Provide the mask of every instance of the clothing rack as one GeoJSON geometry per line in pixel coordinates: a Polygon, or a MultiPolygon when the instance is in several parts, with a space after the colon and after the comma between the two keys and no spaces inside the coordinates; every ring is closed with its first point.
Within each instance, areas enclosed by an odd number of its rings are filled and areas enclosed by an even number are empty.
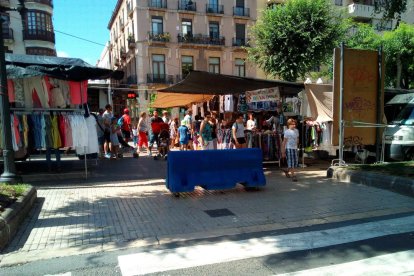
{"type": "MultiPolygon", "coordinates": [[[[69,113],[72,114],[80,115],[84,115],[85,114],[85,110],[84,109],[74,108],[10,108],[11,113],[18,114],[24,114],[43,113],[56,112],[62,114],[63,111],[65,115],[69,113]]],[[[85,179],[89,178],[88,177],[88,164],[86,151],[86,147],[84,147],[84,161],[85,175],[85,179]]],[[[41,154],[42,150],[40,150],[41,154]]],[[[30,158],[29,156],[29,160],[30,162],[30,158]]],[[[97,164],[97,160],[95,160],[96,162],[97,164]]]]}

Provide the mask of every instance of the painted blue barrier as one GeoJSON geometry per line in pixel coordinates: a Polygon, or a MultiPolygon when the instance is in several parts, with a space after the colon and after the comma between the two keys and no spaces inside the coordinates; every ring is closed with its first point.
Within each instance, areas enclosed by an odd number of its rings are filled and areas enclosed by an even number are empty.
{"type": "Polygon", "coordinates": [[[229,189],[235,187],[237,183],[242,183],[247,187],[260,187],[266,185],[266,181],[263,171],[261,150],[256,148],[251,148],[247,149],[217,150],[193,151],[170,151],[168,155],[167,178],[166,185],[169,190],[174,193],[185,192],[190,192],[194,190],[195,186],[200,186],[208,190],[229,189]]]}

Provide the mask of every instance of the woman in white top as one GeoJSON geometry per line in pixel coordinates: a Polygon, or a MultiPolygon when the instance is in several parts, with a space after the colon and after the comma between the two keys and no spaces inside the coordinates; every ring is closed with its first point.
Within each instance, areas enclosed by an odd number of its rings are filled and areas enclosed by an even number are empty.
{"type": "Polygon", "coordinates": [[[245,148],[246,148],[246,141],[244,132],[245,128],[243,122],[243,115],[241,114],[239,114],[235,122],[232,127],[232,142],[235,144],[236,148],[236,149],[245,148]]]}
{"type": "Polygon", "coordinates": [[[253,113],[250,113],[248,114],[249,118],[246,124],[246,130],[251,131],[255,131],[257,127],[255,122],[253,113]]]}

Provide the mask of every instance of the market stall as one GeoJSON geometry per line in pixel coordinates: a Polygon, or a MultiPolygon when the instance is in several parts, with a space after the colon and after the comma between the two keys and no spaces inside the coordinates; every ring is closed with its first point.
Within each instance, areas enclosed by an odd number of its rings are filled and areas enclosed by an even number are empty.
{"type": "MultiPolygon", "coordinates": [[[[123,72],[94,67],[79,59],[42,56],[20,55],[6,54],[6,60],[8,95],[11,114],[11,128],[13,149],[16,153],[16,159],[26,159],[34,149],[46,152],[46,158],[50,160],[50,155],[53,151],[58,159],[60,155],[59,148],[75,148],[78,155],[83,155],[85,159],[85,170],[87,174],[86,159],[86,154],[96,154],[98,150],[96,127],[96,122],[93,116],[89,116],[87,104],[87,80],[91,79],[122,78],[123,72]]],[[[0,135],[0,149],[3,144],[2,139],[4,135],[0,135]]]]}

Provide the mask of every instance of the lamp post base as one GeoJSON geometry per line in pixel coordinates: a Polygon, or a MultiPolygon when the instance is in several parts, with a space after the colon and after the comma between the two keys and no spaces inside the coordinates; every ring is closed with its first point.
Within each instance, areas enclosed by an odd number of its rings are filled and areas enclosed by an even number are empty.
{"type": "Polygon", "coordinates": [[[21,176],[12,173],[6,172],[4,172],[0,177],[0,183],[6,183],[10,184],[21,183],[22,181],[22,180],[21,176]]]}

